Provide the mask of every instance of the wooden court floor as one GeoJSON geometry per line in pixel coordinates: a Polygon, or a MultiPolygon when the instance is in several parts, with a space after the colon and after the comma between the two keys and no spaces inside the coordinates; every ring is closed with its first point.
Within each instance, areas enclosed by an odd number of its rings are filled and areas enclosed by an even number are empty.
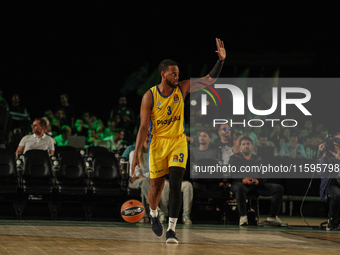
{"type": "Polygon", "coordinates": [[[135,224],[111,222],[32,221],[0,221],[0,254],[36,255],[43,254],[59,254],[63,255],[86,254],[191,254],[195,255],[204,254],[291,254],[340,254],[340,232],[327,232],[316,228],[324,219],[306,219],[312,227],[308,227],[300,218],[292,218],[288,217],[281,219],[289,223],[289,227],[285,228],[251,227],[245,227],[218,225],[195,225],[187,226],[179,224],[176,231],[180,244],[165,244],[165,236],[157,238],[152,232],[149,224],[135,224]]]}

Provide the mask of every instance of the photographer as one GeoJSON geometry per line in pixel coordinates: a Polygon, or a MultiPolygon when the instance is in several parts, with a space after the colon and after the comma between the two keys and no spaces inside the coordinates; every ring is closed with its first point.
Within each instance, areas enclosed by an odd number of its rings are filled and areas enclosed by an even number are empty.
{"type": "Polygon", "coordinates": [[[339,226],[340,198],[340,182],[339,176],[336,176],[337,172],[335,171],[327,171],[330,169],[329,167],[331,164],[333,168],[340,164],[340,133],[338,133],[333,136],[328,136],[325,141],[325,142],[321,144],[319,148],[323,153],[323,154],[319,162],[324,168],[322,172],[323,174],[321,179],[320,188],[320,198],[325,199],[330,198],[329,209],[328,217],[329,217],[327,229],[329,231],[340,230],[339,226]]]}

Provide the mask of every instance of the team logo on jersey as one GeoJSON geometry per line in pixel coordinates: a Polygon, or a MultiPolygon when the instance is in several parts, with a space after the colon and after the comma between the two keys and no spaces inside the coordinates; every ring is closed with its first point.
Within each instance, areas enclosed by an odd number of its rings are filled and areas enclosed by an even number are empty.
{"type": "Polygon", "coordinates": [[[180,120],[181,116],[174,116],[169,119],[165,120],[157,120],[157,125],[169,125],[173,122],[180,120]]]}
{"type": "Polygon", "coordinates": [[[163,104],[159,101],[157,103],[157,107],[160,111],[161,110],[160,106],[163,104]]]}
{"type": "Polygon", "coordinates": [[[179,100],[179,98],[177,94],[174,94],[174,100],[176,104],[179,100]]]}
{"type": "Polygon", "coordinates": [[[174,155],[173,160],[175,162],[179,161],[178,160],[178,155],[174,155]]]}

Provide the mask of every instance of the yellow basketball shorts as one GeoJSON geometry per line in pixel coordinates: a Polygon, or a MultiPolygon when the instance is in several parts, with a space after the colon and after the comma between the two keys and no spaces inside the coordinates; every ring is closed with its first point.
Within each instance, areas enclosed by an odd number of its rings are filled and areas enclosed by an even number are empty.
{"type": "Polygon", "coordinates": [[[186,135],[182,133],[182,135],[175,137],[170,138],[150,136],[149,147],[149,165],[150,179],[153,179],[161,177],[169,173],[169,168],[174,166],[179,167],[186,168],[188,153],[186,135]]]}

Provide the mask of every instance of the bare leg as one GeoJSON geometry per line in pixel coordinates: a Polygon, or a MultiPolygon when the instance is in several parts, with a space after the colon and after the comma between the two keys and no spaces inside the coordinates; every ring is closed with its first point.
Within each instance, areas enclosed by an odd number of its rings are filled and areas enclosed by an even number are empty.
{"type": "Polygon", "coordinates": [[[148,200],[150,207],[152,210],[156,210],[161,198],[161,195],[164,187],[165,177],[159,177],[161,178],[151,179],[150,180],[150,190],[148,194],[148,200]]]}

